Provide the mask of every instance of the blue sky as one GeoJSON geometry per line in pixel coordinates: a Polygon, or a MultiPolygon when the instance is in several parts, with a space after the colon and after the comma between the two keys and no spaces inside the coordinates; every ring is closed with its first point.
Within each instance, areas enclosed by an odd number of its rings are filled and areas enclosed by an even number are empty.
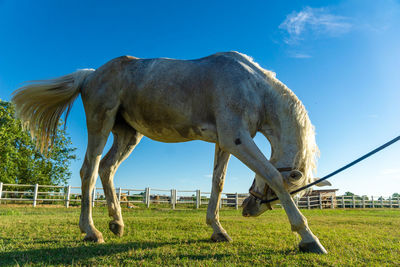
{"type": "MultiPolygon", "coordinates": [[[[240,1],[98,1],[0,1],[0,99],[10,100],[10,94],[25,81],[60,76],[82,68],[97,68],[112,58],[126,54],[144,58],[163,57],[190,59],[201,57],[217,52],[235,50],[252,56],[260,65],[277,73],[277,77],[296,93],[305,105],[316,130],[321,156],[319,161],[318,176],[324,175],[400,134],[400,2],[387,0],[373,1],[240,1]]],[[[147,186],[155,188],[199,189],[210,192],[214,149],[212,144],[197,141],[177,144],[163,144],[145,138],[118,170],[115,180],[116,187],[143,188],[147,186]]],[[[330,180],[334,188],[359,194],[376,195],[389,195],[400,190],[400,142],[330,180]]],[[[79,98],[75,103],[69,119],[67,128],[80,159],[72,164],[71,185],[80,186],[79,171],[86,148],[87,138],[83,107],[79,98]]],[[[236,159],[231,158],[224,192],[246,192],[255,175],[236,159]]],[[[255,139],[264,153],[269,156],[269,143],[258,134],[255,139]]],[[[110,137],[106,150],[112,142],[110,137]]]]}

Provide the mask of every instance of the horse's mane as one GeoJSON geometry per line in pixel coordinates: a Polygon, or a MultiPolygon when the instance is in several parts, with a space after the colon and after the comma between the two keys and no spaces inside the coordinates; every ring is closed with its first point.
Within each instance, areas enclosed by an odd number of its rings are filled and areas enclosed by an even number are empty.
{"type": "Polygon", "coordinates": [[[308,183],[312,182],[313,175],[316,169],[317,161],[319,154],[319,150],[316,143],[314,126],[312,125],[307,112],[304,106],[294,93],[284,84],[276,78],[276,73],[264,69],[250,57],[244,54],[238,53],[253,65],[254,65],[257,70],[266,76],[268,82],[274,91],[276,97],[281,100],[281,104],[285,105],[289,113],[297,132],[297,144],[300,149],[298,151],[293,163],[293,167],[303,172],[304,179],[300,179],[296,181],[289,181],[297,188],[308,183]]]}

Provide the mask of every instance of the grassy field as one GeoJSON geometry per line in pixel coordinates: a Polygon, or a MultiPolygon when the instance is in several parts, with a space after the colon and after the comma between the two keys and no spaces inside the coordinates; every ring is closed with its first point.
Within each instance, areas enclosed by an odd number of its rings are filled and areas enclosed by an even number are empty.
{"type": "Polygon", "coordinates": [[[400,210],[303,210],[304,215],[308,218],[310,227],[319,238],[328,251],[329,255],[319,255],[300,253],[297,248],[299,237],[292,233],[283,210],[274,210],[266,213],[258,218],[245,218],[240,216],[240,211],[226,209],[221,211],[221,221],[225,228],[233,239],[234,243],[213,243],[209,241],[211,230],[205,223],[205,209],[195,210],[144,209],[124,209],[125,235],[121,238],[113,236],[107,228],[109,219],[105,207],[95,207],[94,220],[99,230],[103,232],[106,244],[84,243],[78,227],[79,208],[21,207],[2,205],[0,209],[0,266],[86,265],[136,265],[154,266],[159,265],[230,266],[234,265],[243,266],[263,265],[272,266],[396,266],[400,266],[400,210]]]}

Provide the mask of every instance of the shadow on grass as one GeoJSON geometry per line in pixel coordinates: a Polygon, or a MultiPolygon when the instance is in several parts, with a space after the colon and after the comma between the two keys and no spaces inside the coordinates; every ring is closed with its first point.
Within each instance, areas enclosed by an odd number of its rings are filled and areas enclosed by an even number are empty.
{"type": "MultiPolygon", "coordinates": [[[[139,249],[144,250],[150,250],[165,246],[175,246],[183,243],[179,241],[173,242],[141,242],[136,242],[119,243],[105,244],[101,244],[83,243],[77,246],[65,246],[65,242],[62,242],[64,246],[57,248],[46,248],[23,250],[8,252],[0,252],[0,265],[21,265],[32,264],[36,265],[59,264],[71,264],[78,263],[82,264],[93,263],[100,263],[96,261],[101,257],[113,256],[121,253],[125,253],[139,249]]],[[[218,254],[207,254],[183,253],[179,255],[170,256],[179,260],[183,259],[192,260],[204,260],[211,259],[218,260],[232,256],[230,253],[218,254]]],[[[106,261],[113,261],[117,259],[122,260],[122,257],[129,261],[134,261],[151,260],[161,256],[154,251],[150,251],[141,257],[130,254],[122,256],[120,255],[114,259],[102,259],[106,261]]],[[[194,240],[185,241],[185,245],[204,243],[212,243],[209,239],[198,239],[194,240]]],[[[268,250],[261,253],[265,255],[278,253],[277,251],[268,250]]],[[[47,244],[58,243],[58,241],[40,241],[37,243],[47,244]]],[[[287,255],[294,252],[292,250],[278,252],[280,254],[287,255]]]]}
{"type": "MultiPolygon", "coordinates": [[[[115,244],[97,244],[83,243],[77,246],[67,246],[56,248],[44,248],[25,250],[6,252],[0,252],[0,265],[13,265],[17,263],[20,265],[29,264],[72,264],[78,262],[84,262],[93,258],[102,257],[127,252],[136,248],[145,248],[149,249],[156,248],[161,246],[168,245],[168,243],[148,242],[127,242],[129,243],[115,244]]],[[[42,243],[40,244],[49,243],[54,243],[51,241],[40,241],[34,243],[42,243]]]]}

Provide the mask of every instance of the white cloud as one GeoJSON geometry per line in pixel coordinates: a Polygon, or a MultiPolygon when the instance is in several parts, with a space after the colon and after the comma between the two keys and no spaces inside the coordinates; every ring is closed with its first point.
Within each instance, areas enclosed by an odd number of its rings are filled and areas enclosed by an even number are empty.
{"type": "Polygon", "coordinates": [[[203,177],[208,178],[212,178],[212,174],[205,174],[207,175],[203,175],[203,177]]]}
{"type": "Polygon", "coordinates": [[[322,36],[327,36],[331,37],[340,35],[349,32],[352,27],[349,18],[341,16],[330,14],[326,8],[317,8],[305,7],[304,9],[298,12],[295,11],[288,15],[284,21],[280,24],[279,28],[286,31],[287,37],[283,40],[288,44],[294,44],[305,38],[305,36],[310,35],[314,38],[322,36]]]}
{"type": "Polygon", "coordinates": [[[304,59],[313,57],[311,55],[304,53],[292,52],[294,53],[290,53],[289,56],[293,58],[304,59]]]}

